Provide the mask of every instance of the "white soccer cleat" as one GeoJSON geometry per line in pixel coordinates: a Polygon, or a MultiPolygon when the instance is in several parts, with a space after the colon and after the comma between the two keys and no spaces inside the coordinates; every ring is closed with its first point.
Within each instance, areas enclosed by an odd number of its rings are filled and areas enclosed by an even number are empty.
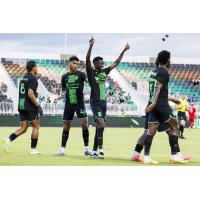
{"type": "Polygon", "coordinates": [[[144,159],[143,163],[146,164],[159,164],[159,162],[155,161],[150,158],[150,156],[144,156],[144,159]]]}
{"type": "Polygon", "coordinates": [[[179,151],[176,155],[181,157],[185,160],[189,161],[191,158],[191,156],[186,154],[181,154],[179,151]]]}
{"type": "Polygon", "coordinates": [[[91,150],[87,149],[88,150],[84,150],[84,155],[87,156],[91,156],[93,152],[91,150]]]}
{"type": "Polygon", "coordinates": [[[33,155],[40,155],[41,153],[36,149],[31,149],[30,154],[33,155]]]}
{"type": "Polygon", "coordinates": [[[170,161],[170,163],[174,164],[178,163],[176,164],[182,164],[187,163],[188,160],[186,160],[181,156],[176,155],[172,155],[170,161]]]}
{"type": "Polygon", "coordinates": [[[4,139],[2,140],[3,144],[4,151],[5,150],[8,154],[10,151],[11,143],[12,143],[9,138],[4,139]]]}
{"type": "Polygon", "coordinates": [[[61,147],[59,151],[56,155],[57,156],[65,156],[65,148],[63,147],[61,147]]]}

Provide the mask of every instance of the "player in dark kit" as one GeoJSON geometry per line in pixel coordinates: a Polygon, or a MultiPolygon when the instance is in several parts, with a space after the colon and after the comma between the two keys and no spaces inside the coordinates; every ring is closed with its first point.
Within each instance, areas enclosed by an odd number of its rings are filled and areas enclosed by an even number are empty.
{"type": "Polygon", "coordinates": [[[73,119],[75,111],[77,115],[80,120],[80,124],[82,128],[82,134],[84,142],[84,153],[87,157],[88,156],[92,153],[91,152],[88,147],[89,141],[88,119],[84,103],[84,94],[83,96],[84,81],[86,81],[86,74],[82,72],[77,70],[77,69],[79,65],[79,61],[78,57],[74,56],[69,59],[69,72],[68,72],[62,76],[61,82],[62,88],[62,95],[56,99],[56,101],[62,98],[66,92],[66,99],[64,113],[63,120],[64,122],[62,135],[61,146],[60,151],[55,155],[60,156],[64,156],[67,142],[71,125],[71,122],[73,119]]]}
{"type": "Polygon", "coordinates": [[[169,74],[167,68],[169,68],[170,64],[170,52],[166,51],[163,51],[158,54],[157,61],[159,65],[156,69],[154,73],[151,74],[152,81],[150,85],[150,90],[153,91],[152,102],[146,109],[146,113],[150,112],[149,113],[148,131],[144,141],[145,150],[144,163],[147,164],[154,164],[158,163],[150,158],[149,153],[150,155],[150,150],[154,135],[155,135],[158,129],[159,125],[159,124],[166,123],[169,127],[169,141],[171,149],[171,157],[170,162],[173,163],[183,163],[187,162],[180,154],[180,149],[178,143],[178,134],[179,132],[177,119],[171,116],[171,109],[168,103],[168,90],[169,74]]]}
{"type": "Polygon", "coordinates": [[[103,159],[104,157],[103,144],[103,134],[105,126],[106,113],[107,107],[106,97],[105,84],[106,78],[110,71],[113,69],[120,63],[123,56],[126,51],[130,48],[128,44],[128,42],[118,58],[117,59],[112,65],[106,68],[102,68],[104,67],[104,63],[103,58],[98,56],[93,59],[93,62],[95,69],[92,68],[90,59],[91,55],[92,48],[94,43],[94,38],[92,37],[89,41],[89,47],[86,58],[86,68],[88,79],[91,89],[90,101],[91,109],[94,115],[94,119],[96,123],[96,131],[94,141],[93,152],[92,157],[94,158],[98,158],[103,159]],[[97,153],[97,149],[99,149],[99,154],[97,153]]]}
{"type": "MultiPolygon", "coordinates": [[[[148,132],[148,126],[149,116],[149,112],[147,112],[145,118],[146,118],[145,121],[144,130],[140,137],[138,139],[134,150],[132,155],[131,160],[137,162],[145,162],[140,154],[143,149],[144,143],[145,138],[148,132]]],[[[147,80],[149,81],[149,99],[147,107],[152,103],[153,97],[153,92],[154,92],[151,87],[152,83],[153,85],[155,81],[156,80],[151,78],[153,74],[158,70],[155,68],[152,72],[150,76],[147,80]]],[[[158,128],[158,132],[164,132],[164,131],[170,136],[170,132],[171,130],[168,124],[166,123],[161,123],[158,128]]],[[[168,100],[176,104],[180,104],[179,100],[175,99],[171,97],[168,97],[168,100]]],[[[176,118],[176,116],[172,108],[170,113],[171,117],[176,118]]],[[[181,155],[185,160],[189,160],[191,157],[187,155],[181,155]]],[[[159,65],[156,61],[156,67],[158,67],[159,65]]],[[[169,138],[170,141],[170,137],[169,138]]]]}
{"type": "Polygon", "coordinates": [[[5,144],[4,147],[7,152],[9,152],[11,144],[16,138],[26,132],[28,128],[28,122],[30,122],[33,128],[32,130],[31,141],[31,149],[30,153],[33,155],[41,154],[40,153],[36,148],[38,140],[39,135],[40,119],[40,115],[43,115],[43,111],[38,102],[36,98],[37,94],[37,92],[38,82],[36,77],[37,71],[37,65],[35,61],[28,61],[26,65],[27,74],[20,80],[19,87],[19,99],[18,108],[20,120],[20,125],[21,127],[13,133],[8,138],[4,140],[5,144]]]}

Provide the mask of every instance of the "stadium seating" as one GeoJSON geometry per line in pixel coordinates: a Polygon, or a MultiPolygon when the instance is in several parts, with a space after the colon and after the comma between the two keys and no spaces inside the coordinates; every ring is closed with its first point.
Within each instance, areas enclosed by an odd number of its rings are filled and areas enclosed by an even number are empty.
{"type": "MultiPolygon", "coordinates": [[[[177,64],[173,64],[170,69],[169,71],[170,75],[169,90],[171,95],[173,95],[177,96],[184,93],[188,98],[191,101],[200,101],[200,89],[199,85],[194,85],[192,81],[195,80],[199,80],[200,78],[199,76],[200,72],[200,65],[191,65],[177,64]]],[[[132,86],[137,84],[136,89],[137,89],[138,84],[143,84],[144,91],[148,89],[148,84],[145,84],[146,80],[153,68],[153,64],[143,63],[121,63],[117,69],[118,69],[120,73],[132,86]]]]}
{"type": "MultiPolygon", "coordinates": [[[[67,69],[67,61],[61,60],[49,60],[41,59],[43,60],[35,59],[14,59],[2,58],[1,61],[5,68],[8,73],[16,86],[17,88],[19,79],[26,73],[25,66],[26,62],[29,60],[34,60],[37,62],[38,66],[38,73],[39,73],[38,77],[43,83],[47,90],[54,94],[60,94],[61,88],[61,86],[60,81],[63,74],[66,73],[67,69]]],[[[107,80],[106,87],[107,97],[108,103],[115,104],[126,103],[130,105],[131,103],[133,110],[137,110],[137,107],[131,99],[130,96],[126,95],[122,88],[121,88],[119,84],[110,77],[109,76],[107,80]]],[[[90,88],[88,83],[85,83],[84,91],[85,99],[86,103],[89,103],[89,100],[90,88]]],[[[85,67],[85,63],[81,60],[79,70],[85,72],[86,72],[85,67]]]]}
{"type": "MultiPolygon", "coordinates": [[[[62,75],[67,71],[67,67],[68,62],[63,60],[39,59],[21,59],[5,58],[1,58],[1,62],[10,76],[17,88],[19,79],[26,73],[25,65],[28,60],[35,60],[39,66],[38,68],[39,78],[43,83],[47,90],[53,94],[60,94],[61,88],[60,80],[62,75]]],[[[172,64],[172,65],[169,71],[170,75],[169,90],[170,95],[177,97],[183,93],[187,95],[189,102],[200,102],[200,76],[199,78],[200,70],[200,65],[184,64],[172,64]]],[[[154,64],[150,63],[134,62],[121,62],[117,68],[120,74],[127,82],[129,84],[137,91],[142,91],[142,93],[148,95],[148,83],[147,79],[154,67],[154,64]]],[[[123,89],[117,81],[115,81],[110,77],[108,77],[106,84],[107,99],[108,103],[115,105],[123,103],[127,104],[132,105],[131,110],[137,110],[136,102],[133,101],[129,95],[125,94],[123,89]]],[[[90,88],[88,83],[85,83],[84,91],[85,99],[86,103],[89,103],[90,88]]],[[[81,60],[79,70],[85,72],[85,62],[81,60]]],[[[109,65],[111,62],[106,61],[104,65],[109,65]]],[[[126,108],[121,108],[121,110],[126,110],[126,108]]],[[[115,110],[118,110],[118,107],[115,107],[115,110]]]]}

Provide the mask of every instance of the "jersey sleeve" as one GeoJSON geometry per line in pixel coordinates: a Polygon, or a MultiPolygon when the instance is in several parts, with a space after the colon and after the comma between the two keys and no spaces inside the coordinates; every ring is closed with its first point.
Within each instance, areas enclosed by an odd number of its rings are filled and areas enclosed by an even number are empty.
{"type": "Polygon", "coordinates": [[[38,84],[38,82],[36,78],[33,78],[29,79],[27,87],[27,89],[33,89],[31,90],[36,91],[38,84]]]}
{"type": "Polygon", "coordinates": [[[156,80],[159,82],[164,84],[164,83],[168,82],[169,78],[169,76],[167,72],[162,70],[159,70],[156,75],[156,80]]]}
{"type": "Polygon", "coordinates": [[[109,74],[111,70],[111,67],[108,67],[104,69],[104,72],[107,74],[109,74]]]}
{"type": "Polygon", "coordinates": [[[65,77],[63,76],[62,75],[61,82],[62,91],[65,91],[65,77]]]}

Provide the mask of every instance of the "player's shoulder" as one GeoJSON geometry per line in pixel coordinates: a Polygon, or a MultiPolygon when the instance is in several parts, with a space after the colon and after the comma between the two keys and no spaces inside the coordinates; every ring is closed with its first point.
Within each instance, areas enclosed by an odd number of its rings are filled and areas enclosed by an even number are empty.
{"type": "Polygon", "coordinates": [[[106,72],[111,70],[111,69],[110,65],[109,67],[103,68],[103,70],[101,71],[106,72]]]}
{"type": "Polygon", "coordinates": [[[69,74],[69,72],[66,72],[66,73],[62,75],[62,79],[67,77],[69,74]]]}
{"type": "Polygon", "coordinates": [[[30,81],[37,81],[37,80],[36,76],[32,75],[34,74],[28,73],[23,77],[26,78],[30,81]]]}
{"type": "Polygon", "coordinates": [[[164,67],[160,66],[162,67],[158,67],[157,70],[158,72],[163,73],[167,73],[168,75],[168,70],[164,67]]]}
{"type": "Polygon", "coordinates": [[[85,76],[86,74],[86,73],[78,70],[76,73],[81,76],[85,76]]]}

